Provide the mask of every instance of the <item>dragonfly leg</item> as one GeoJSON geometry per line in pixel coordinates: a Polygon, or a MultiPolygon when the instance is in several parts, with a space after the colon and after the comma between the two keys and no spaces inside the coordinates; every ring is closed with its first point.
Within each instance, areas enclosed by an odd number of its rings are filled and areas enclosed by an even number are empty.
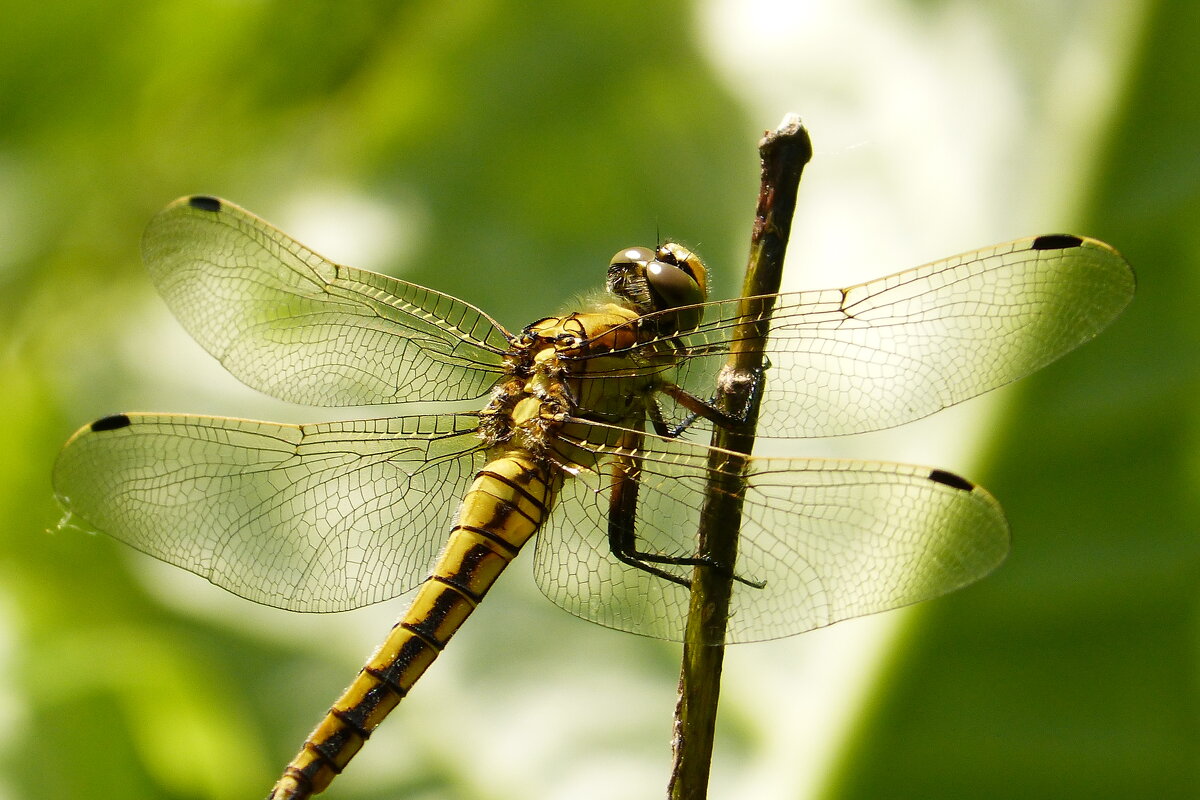
{"type": "Polygon", "coordinates": [[[639,468],[635,456],[614,460],[614,478],[611,489],[608,522],[608,538],[611,552],[619,561],[674,583],[690,588],[692,581],[653,565],[657,564],[675,566],[706,566],[717,570],[726,577],[753,588],[763,588],[765,583],[740,577],[729,567],[707,556],[674,556],[638,550],[636,543],[636,516],[639,468]]]}
{"type": "Polygon", "coordinates": [[[738,575],[725,565],[707,556],[670,556],[662,554],[639,551],[632,547],[621,549],[613,544],[611,523],[610,526],[610,543],[614,555],[619,561],[670,581],[690,588],[692,580],[672,574],[652,565],[659,564],[678,566],[705,566],[717,571],[725,577],[752,588],[758,589],[765,588],[767,582],[751,580],[738,575]]]}
{"type": "MultiPolygon", "coordinates": [[[[612,459],[612,481],[608,495],[608,549],[618,561],[684,587],[691,587],[691,580],[653,565],[676,566],[704,566],[711,567],[730,579],[759,590],[767,583],[753,581],[736,575],[731,567],[705,555],[669,555],[644,551],[637,548],[637,494],[642,472],[641,456],[642,433],[629,430],[618,446],[619,455],[612,459]]],[[[666,427],[660,411],[653,401],[646,404],[647,413],[655,428],[666,427]]]]}
{"type": "Polygon", "coordinates": [[[690,581],[648,564],[649,555],[638,552],[635,545],[636,534],[635,529],[640,469],[639,460],[634,454],[613,459],[613,478],[609,499],[608,535],[611,552],[619,561],[680,585],[690,587],[690,581]]]}
{"type": "Polygon", "coordinates": [[[758,407],[765,384],[765,370],[760,369],[751,371],[746,377],[739,380],[749,380],[750,388],[742,409],[735,413],[728,413],[717,407],[715,395],[707,401],[688,392],[678,385],[671,383],[665,383],[655,387],[691,412],[682,422],[675,426],[668,426],[662,419],[661,411],[653,401],[647,404],[656,432],[668,438],[676,438],[694,423],[696,419],[702,417],[723,428],[738,428],[749,423],[752,410],[758,407]]]}
{"type": "Polygon", "coordinates": [[[664,438],[675,439],[692,425],[699,415],[691,412],[681,423],[673,426],[668,424],[663,416],[662,408],[652,394],[646,398],[645,408],[656,434],[664,438]]]}

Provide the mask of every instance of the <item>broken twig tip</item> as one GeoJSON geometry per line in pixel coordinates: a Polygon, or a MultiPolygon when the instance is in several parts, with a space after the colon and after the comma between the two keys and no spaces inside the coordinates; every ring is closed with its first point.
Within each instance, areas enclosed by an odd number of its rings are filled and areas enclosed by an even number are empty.
{"type": "Polygon", "coordinates": [[[776,131],[779,134],[791,133],[803,127],[800,116],[796,113],[792,112],[788,112],[784,116],[776,131]]]}

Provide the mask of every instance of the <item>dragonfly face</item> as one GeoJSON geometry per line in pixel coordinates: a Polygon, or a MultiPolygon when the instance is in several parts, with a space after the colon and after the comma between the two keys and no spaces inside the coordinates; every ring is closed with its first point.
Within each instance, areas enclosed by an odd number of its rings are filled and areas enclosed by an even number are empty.
{"type": "MultiPolygon", "coordinates": [[[[322,789],[417,679],[525,542],[537,533],[534,569],[541,590],[560,607],[599,624],[654,637],[682,638],[692,570],[707,563],[696,542],[708,485],[735,472],[745,487],[728,637],[731,642],[775,638],[937,596],[983,577],[1005,557],[1009,531],[998,505],[981,487],[943,470],[887,463],[797,458],[737,458],[702,443],[710,430],[728,420],[708,405],[719,372],[745,326],[735,301],[706,302],[707,275],[698,258],[677,244],[621,250],[608,266],[609,303],[536,322],[515,336],[469,304],[430,289],[328,261],[237,206],[210,197],[178,200],[154,218],[143,239],[143,254],[155,284],[182,324],[233,374],[250,386],[294,403],[339,406],[478,399],[481,411],[462,414],[403,414],[383,419],[300,425],[184,415],[123,414],[100,420],[77,431],[60,454],[53,479],[63,506],[86,524],[254,601],[299,611],[336,611],[383,600],[420,585],[410,610],[288,768],[273,797],[302,797],[322,789]]],[[[1133,273],[1115,250],[1096,240],[1055,234],[998,245],[848,288],[774,296],[758,438],[792,438],[849,434],[900,425],[1023,376],[1087,341],[1114,319],[1134,293],[1133,273]]]]}
{"type": "Polygon", "coordinates": [[[639,315],[650,315],[657,311],[675,309],[674,313],[660,316],[658,324],[676,331],[691,330],[700,323],[703,312],[702,304],[707,298],[707,269],[696,255],[676,243],[666,242],[653,251],[643,247],[628,248],[617,253],[610,262],[606,287],[610,294],[626,299],[639,315]]]}

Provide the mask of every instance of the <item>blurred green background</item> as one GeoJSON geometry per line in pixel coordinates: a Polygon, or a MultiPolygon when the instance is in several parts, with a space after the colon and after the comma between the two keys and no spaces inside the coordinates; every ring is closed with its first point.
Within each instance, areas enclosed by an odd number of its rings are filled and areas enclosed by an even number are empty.
{"type": "MultiPolygon", "coordinates": [[[[154,2],[6,4],[0,42],[0,417],[0,798],[259,798],[404,605],[402,600],[345,615],[301,616],[260,608],[59,522],[48,479],[57,448],[80,423],[119,410],[165,410],[302,420],[318,414],[262,400],[224,375],[168,317],[138,263],[138,235],[153,212],[182,193],[228,196],[336,259],[431,285],[480,305],[511,328],[552,312],[596,286],[616,249],[670,235],[699,250],[718,274],[718,296],[730,295],[744,260],[757,184],[756,138],[790,110],[804,116],[818,150],[801,189],[789,278],[794,287],[843,284],[1010,237],[1064,229],[1100,237],[1120,248],[1139,272],[1139,298],[1099,340],[990,403],[967,404],[944,427],[838,447],[864,457],[911,458],[969,472],[1004,502],[1016,537],[1009,563],[982,584],[920,608],[730,652],[711,796],[772,798],[1200,797],[1200,414],[1200,314],[1200,106],[1197,102],[1200,5],[1186,0],[983,4],[947,1],[643,3],[154,2]]],[[[331,791],[338,798],[659,798],[666,783],[678,648],[580,623],[538,597],[525,556],[331,791]]]]}

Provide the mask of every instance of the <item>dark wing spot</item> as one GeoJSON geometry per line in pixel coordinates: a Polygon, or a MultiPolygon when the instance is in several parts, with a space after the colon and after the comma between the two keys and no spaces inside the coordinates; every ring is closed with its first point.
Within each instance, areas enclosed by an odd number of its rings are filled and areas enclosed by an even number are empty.
{"type": "Polygon", "coordinates": [[[128,426],[132,423],[129,417],[123,414],[119,414],[102,418],[92,423],[90,427],[92,432],[102,432],[120,429],[128,426]]]}
{"type": "Polygon", "coordinates": [[[1050,234],[1037,237],[1032,244],[1031,250],[1048,250],[1065,249],[1077,247],[1082,244],[1082,239],[1076,236],[1065,234],[1050,234]]]}
{"type": "Polygon", "coordinates": [[[935,469],[930,471],[929,478],[933,481],[943,484],[952,488],[970,492],[975,488],[974,484],[962,477],[950,472],[938,469],[935,469]]]}
{"type": "Polygon", "coordinates": [[[202,196],[199,195],[188,198],[188,205],[199,210],[215,213],[221,211],[221,201],[217,198],[209,196],[202,196]]]}

